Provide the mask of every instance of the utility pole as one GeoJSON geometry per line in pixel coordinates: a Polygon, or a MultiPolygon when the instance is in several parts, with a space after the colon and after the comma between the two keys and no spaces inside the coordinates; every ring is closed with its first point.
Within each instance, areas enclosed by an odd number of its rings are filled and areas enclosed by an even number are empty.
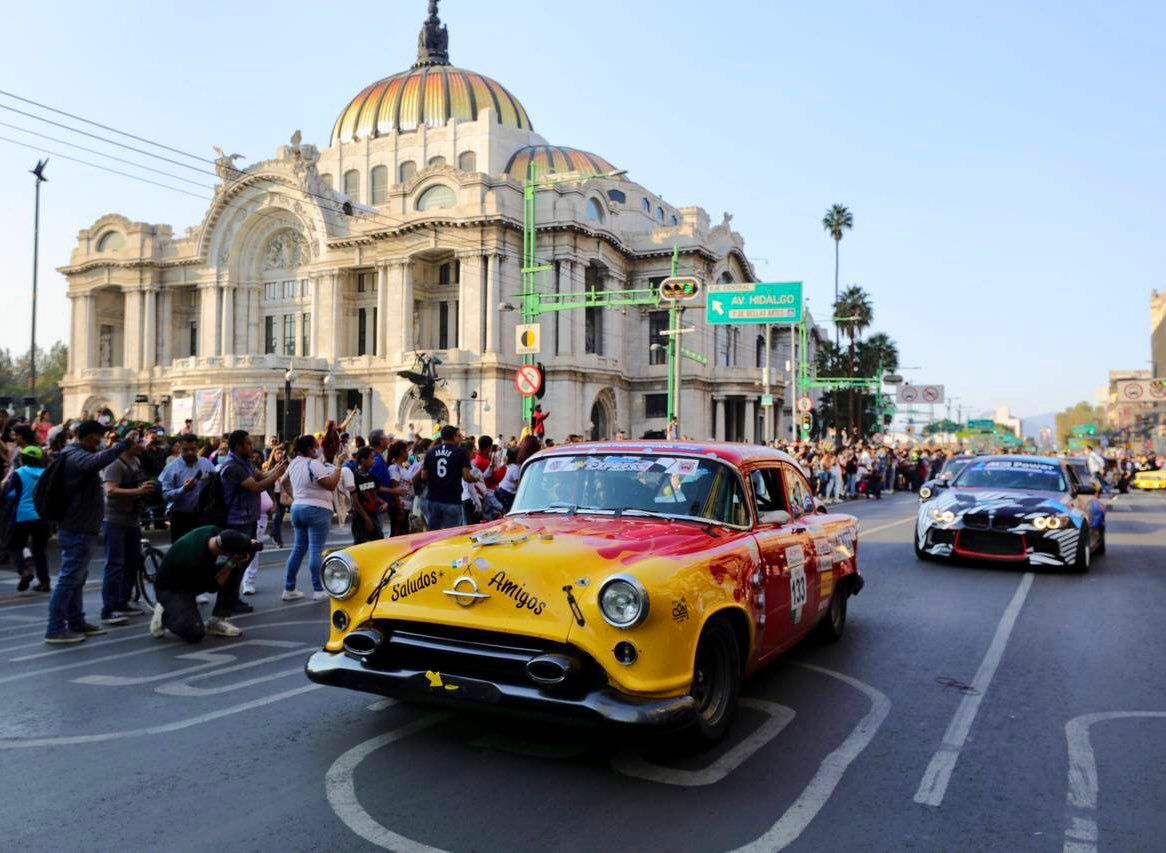
{"type": "Polygon", "coordinates": [[[763,427],[762,444],[768,444],[771,431],[771,423],[773,416],[773,408],[772,403],[767,406],[764,401],[770,397],[771,336],[772,330],[772,324],[764,324],[764,359],[762,379],[763,392],[762,419],[763,427]]]}
{"type": "MultiPolygon", "coordinates": [[[[35,361],[36,349],[36,330],[37,308],[38,277],[39,231],[39,201],[41,183],[48,181],[44,176],[44,170],[48,162],[48,158],[38,162],[35,168],[31,172],[35,177],[34,240],[33,268],[32,273],[32,297],[29,366],[30,375],[28,396],[33,399],[36,395],[36,365],[35,361]]],[[[26,404],[26,418],[30,417],[29,408],[26,404]]]]}

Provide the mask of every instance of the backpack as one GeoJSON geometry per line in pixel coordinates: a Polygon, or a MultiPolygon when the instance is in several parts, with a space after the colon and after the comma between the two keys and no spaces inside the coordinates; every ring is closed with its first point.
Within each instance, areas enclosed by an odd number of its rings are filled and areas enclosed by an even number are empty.
{"type": "Polygon", "coordinates": [[[208,475],[208,482],[200,492],[197,507],[200,522],[205,525],[213,525],[221,528],[226,527],[228,514],[228,504],[225,498],[222,479],[220,473],[217,469],[208,475]]]}
{"type": "Polygon", "coordinates": [[[64,453],[50,462],[37,482],[33,496],[33,502],[37,513],[42,520],[60,523],[64,519],[68,505],[68,494],[66,486],[64,453]]]}

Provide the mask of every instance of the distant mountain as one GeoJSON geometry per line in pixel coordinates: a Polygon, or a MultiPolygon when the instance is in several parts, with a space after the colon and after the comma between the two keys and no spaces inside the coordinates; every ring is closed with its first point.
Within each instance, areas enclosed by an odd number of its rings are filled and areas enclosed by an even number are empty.
{"type": "Polygon", "coordinates": [[[1055,421],[1056,413],[1049,413],[1037,415],[1022,417],[1022,432],[1024,437],[1038,438],[1042,428],[1055,429],[1055,421]]]}

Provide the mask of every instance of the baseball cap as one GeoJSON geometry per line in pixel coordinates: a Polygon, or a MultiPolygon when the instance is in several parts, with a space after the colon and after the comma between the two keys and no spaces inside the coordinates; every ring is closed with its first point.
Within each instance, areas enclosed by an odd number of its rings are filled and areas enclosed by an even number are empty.
{"type": "Polygon", "coordinates": [[[221,553],[235,555],[252,553],[263,549],[261,543],[253,543],[250,537],[236,530],[226,529],[221,531],[219,535],[221,553]]]}
{"type": "Polygon", "coordinates": [[[43,450],[39,446],[31,445],[20,450],[22,455],[35,459],[42,459],[44,456],[43,450]]]}

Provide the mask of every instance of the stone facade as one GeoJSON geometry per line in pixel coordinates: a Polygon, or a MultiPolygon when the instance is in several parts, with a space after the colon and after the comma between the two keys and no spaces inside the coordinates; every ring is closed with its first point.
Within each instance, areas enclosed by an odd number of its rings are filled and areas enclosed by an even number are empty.
{"type": "MultiPolygon", "coordinates": [[[[286,369],[293,367],[292,410],[295,429],[316,429],[354,404],[362,409],[361,432],[380,425],[391,431],[432,422],[402,371],[413,369],[415,351],[439,356],[438,410],[470,433],[515,434],[520,430],[520,400],[514,387],[516,311],[500,311],[521,292],[523,173],[510,164],[523,150],[546,152],[557,181],[537,191],[538,257],[552,269],[540,275],[539,288],[557,293],[647,287],[668,274],[673,246],[679,245],[680,269],[707,282],[756,280],[740,234],[731,229],[728,215],[714,227],[703,208],[675,207],[623,175],[569,179],[571,149],[548,149],[521,110],[503,109],[495,83],[496,90],[473,117],[456,116],[455,79],[444,101],[426,97],[410,123],[404,107],[363,134],[342,134],[343,113],[327,149],[301,143],[299,131],[269,159],[243,166],[220,149],[216,167],[220,180],[202,223],[176,237],[169,226],[140,223],[111,213],[80,232],[65,273],[72,313],[68,372],[62,384],[67,414],[108,406],[119,413],[144,394],[138,416],[147,417],[155,406],[169,422],[198,389],[262,388],[266,393],[265,417],[254,428],[270,435],[280,431],[286,369]]],[[[620,427],[634,436],[665,427],[666,366],[650,346],[667,313],[631,306],[621,310],[578,309],[542,316],[542,362],[547,366],[548,433],[609,437],[620,427]]],[[[682,432],[699,438],[761,439],[759,326],[706,328],[699,300],[683,319],[698,330],[684,344],[709,356],[709,366],[683,363],[682,432]]],[[[779,402],[785,395],[783,337],[774,335],[772,392],[779,402]]],[[[429,57],[417,67],[435,90],[444,67],[429,57]]],[[[788,418],[778,414],[770,434],[789,434],[788,418]]],[[[223,424],[237,425],[228,392],[223,424]]]]}

